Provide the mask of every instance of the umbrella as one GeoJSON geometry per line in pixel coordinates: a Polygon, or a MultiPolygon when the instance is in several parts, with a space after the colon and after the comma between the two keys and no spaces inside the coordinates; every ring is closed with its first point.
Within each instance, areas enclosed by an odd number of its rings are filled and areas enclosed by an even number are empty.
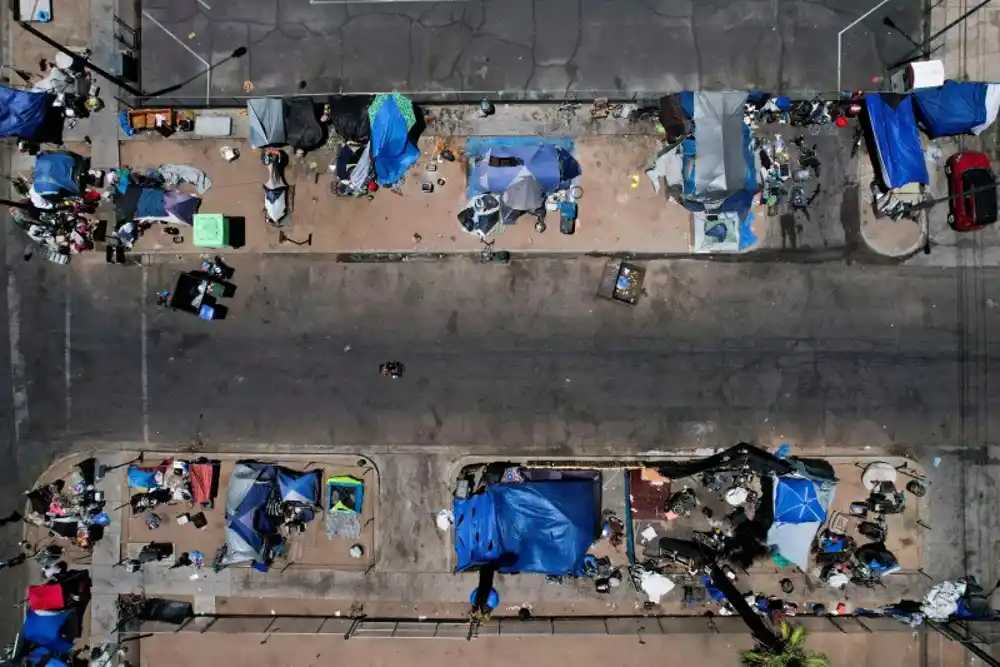
{"type": "Polygon", "coordinates": [[[370,123],[374,123],[378,111],[389,99],[393,100],[406,122],[407,131],[416,124],[416,117],[412,101],[398,92],[394,91],[389,94],[381,94],[377,95],[369,107],[368,114],[370,123]]]}
{"type": "Polygon", "coordinates": [[[533,211],[543,206],[545,200],[542,185],[527,169],[523,169],[507,189],[503,192],[502,201],[509,208],[521,211],[533,211]]]}

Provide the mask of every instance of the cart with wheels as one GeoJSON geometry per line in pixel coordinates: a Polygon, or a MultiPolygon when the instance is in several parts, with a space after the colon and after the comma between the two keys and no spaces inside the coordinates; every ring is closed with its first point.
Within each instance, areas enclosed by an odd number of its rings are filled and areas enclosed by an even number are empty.
{"type": "Polygon", "coordinates": [[[632,305],[636,304],[642,292],[642,287],[645,275],[645,269],[620,259],[612,258],[606,264],[597,291],[597,296],[621,303],[632,305]]]}

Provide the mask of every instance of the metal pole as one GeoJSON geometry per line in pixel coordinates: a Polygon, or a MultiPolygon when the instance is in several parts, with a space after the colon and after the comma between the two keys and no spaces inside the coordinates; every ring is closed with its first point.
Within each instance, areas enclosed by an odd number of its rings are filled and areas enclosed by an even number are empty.
{"type": "Polygon", "coordinates": [[[89,70],[128,92],[137,97],[143,97],[146,93],[136,88],[120,77],[110,73],[103,69],[93,64],[89,59],[85,58],[63,46],[46,35],[38,31],[25,22],[18,23],[22,28],[40,39],[49,45],[73,59],[75,63],[81,63],[89,70]]]}
{"type": "Polygon", "coordinates": [[[957,19],[947,25],[936,33],[930,36],[921,44],[916,48],[911,50],[902,58],[887,69],[889,71],[897,68],[910,62],[914,56],[919,57],[919,53],[926,50],[930,43],[951,29],[964,21],[991,2],[991,0],[983,0],[957,19]]]}

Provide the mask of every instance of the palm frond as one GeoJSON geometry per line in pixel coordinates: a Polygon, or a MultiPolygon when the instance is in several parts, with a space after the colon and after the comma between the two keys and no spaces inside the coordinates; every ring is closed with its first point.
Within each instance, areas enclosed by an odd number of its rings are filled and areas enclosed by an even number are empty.
{"type": "MultiPolygon", "coordinates": [[[[795,624],[785,638],[789,648],[798,648],[804,645],[807,632],[805,627],[795,624]]],[[[789,624],[782,624],[786,626],[789,624]]]]}

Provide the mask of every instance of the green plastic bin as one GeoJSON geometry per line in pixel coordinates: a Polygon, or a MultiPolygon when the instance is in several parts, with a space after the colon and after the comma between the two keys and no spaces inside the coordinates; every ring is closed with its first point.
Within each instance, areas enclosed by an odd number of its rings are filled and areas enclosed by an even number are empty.
{"type": "Polygon", "coordinates": [[[223,214],[195,214],[193,224],[193,246],[209,249],[220,249],[229,248],[229,222],[223,214]]]}

